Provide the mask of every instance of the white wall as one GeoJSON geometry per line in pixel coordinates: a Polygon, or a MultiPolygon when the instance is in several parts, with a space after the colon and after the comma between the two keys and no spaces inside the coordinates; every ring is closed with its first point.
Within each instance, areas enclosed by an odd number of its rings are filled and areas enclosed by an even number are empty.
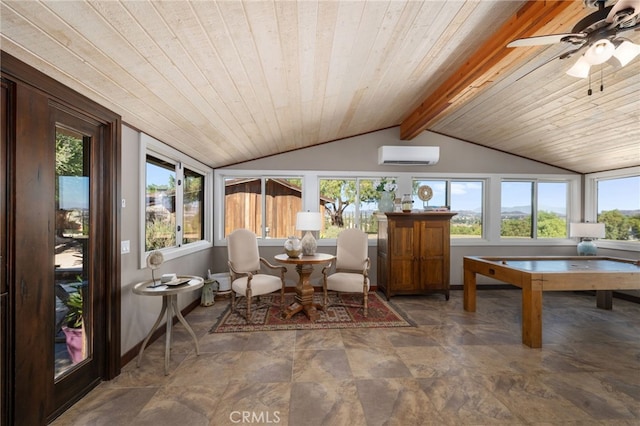
{"type": "MultiPolygon", "coordinates": [[[[126,125],[122,127],[122,196],[126,202],[126,206],[122,210],[121,240],[130,240],[130,253],[121,255],[121,276],[122,288],[121,311],[121,342],[122,354],[127,352],[144,339],[156,320],[161,308],[161,297],[140,296],[132,293],[133,286],[138,282],[151,279],[151,272],[148,268],[140,266],[140,252],[143,248],[144,241],[140,241],[139,199],[145,194],[140,194],[140,133],[126,125]]],[[[211,268],[211,250],[205,250],[194,254],[176,259],[167,261],[155,272],[156,276],[165,273],[175,273],[185,275],[191,275],[206,276],[207,269],[211,268]]],[[[200,291],[178,296],[179,309],[182,309],[200,297],[200,291]]]]}
{"type": "Polygon", "coordinates": [[[222,169],[269,170],[307,170],[389,172],[470,173],[525,173],[529,173],[533,176],[541,174],[575,174],[560,168],[554,167],[502,152],[431,132],[424,132],[411,141],[399,140],[399,126],[384,130],[311,147],[230,166],[222,169]],[[440,146],[440,160],[436,165],[426,166],[377,166],[378,147],[384,145],[397,145],[440,146]]]}

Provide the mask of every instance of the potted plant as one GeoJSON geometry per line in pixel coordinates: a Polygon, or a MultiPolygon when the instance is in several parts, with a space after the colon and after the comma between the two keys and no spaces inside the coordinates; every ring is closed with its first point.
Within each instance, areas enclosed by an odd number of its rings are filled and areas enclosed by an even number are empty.
{"type": "Polygon", "coordinates": [[[83,297],[82,290],[78,288],[76,292],[70,293],[68,297],[64,302],[68,309],[65,319],[66,326],[61,327],[64,333],[66,338],[67,349],[70,355],[73,365],[83,360],[86,354],[85,349],[86,348],[85,341],[83,314],[83,297]]]}

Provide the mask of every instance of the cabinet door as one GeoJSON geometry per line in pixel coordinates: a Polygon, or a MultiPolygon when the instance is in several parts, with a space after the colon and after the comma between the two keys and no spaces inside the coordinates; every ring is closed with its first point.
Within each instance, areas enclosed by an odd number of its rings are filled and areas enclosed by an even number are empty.
{"type": "Polygon", "coordinates": [[[414,291],[417,287],[414,268],[416,263],[416,259],[414,253],[414,247],[415,235],[412,221],[396,220],[389,222],[389,238],[388,242],[390,267],[388,281],[389,279],[389,285],[393,292],[414,291]]]}
{"type": "Polygon", "coordinates": [[[418,275],[417,280],[420,284],[422,290],[426,291],[435,290],[441,290],[446,287],[445,278],[445,265],[446,261],[445,256],[448,250],[448,234],[445,222],[439,221],[420,221],[415,224],[417,236],[416,255],[418,259],[418,275]]]}

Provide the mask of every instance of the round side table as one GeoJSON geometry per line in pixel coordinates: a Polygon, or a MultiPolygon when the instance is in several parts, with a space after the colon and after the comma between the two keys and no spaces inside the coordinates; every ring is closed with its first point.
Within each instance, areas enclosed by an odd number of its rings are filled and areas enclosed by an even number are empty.
{"type": "Polygon", "coordinates": [[[178,276],[176,281],[181,282],[179,285],[171,285],[163,284],[158,281],[148,280],[135,284],[133,288],[133,293],[144,296],[162,296],[162,306],[161,311],[157,319],[144,341],[140,349],[137,359],[137,365],[139,368],[145,347],[162,320],[166,312],[165,360],[165,375],[168,375],[170,356],[170,350],[172,342],[172,336],[173,316],[176,315],[178,319],[185,327],[195,342],[196,355],[199,355],[199,346],[195,334],[182,315],[177,305],[177,298],[178,294],[194,291],[203,287],[204,280],[200,277],[196,276],[184,276],[178,276]]]}

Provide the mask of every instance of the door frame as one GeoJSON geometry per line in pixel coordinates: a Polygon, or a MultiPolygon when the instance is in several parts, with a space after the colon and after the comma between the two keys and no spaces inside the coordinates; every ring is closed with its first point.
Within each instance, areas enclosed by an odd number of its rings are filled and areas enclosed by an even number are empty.
{"type": "MultiPolygon", "coordinates": [[[[98,367],[101,380],[109,380],[120,374],[121,362],[121,275],[120,271],[121,187],[121,120],[120,116],[56,81],[3,51],[0,54],[1,73],[3,80],[9,80],[17,95],[27,92],[31,94],[31,99],[61,106],[100,123],[104,130],[104,142],[101,147],[103,161],[99,169],[100,176],[104,226],[102,237],[104,257],[104,289],[100,296],[104,304],[103,319],[106,328],[103,341],[104,352],[101,363],[98,367]]],[[[9,207],[7,212],[8,261],[6,270],[9,298],[9,310],[13,324],[9,331],[8,342],[13,361],[9,368],[9,389],[15,389],[25,383],[36,386],[42,383],[41,378],[29,376],[34,371],[22,370],[15,356],[16,345],[15,322],[19,315],[15,308],[24,296],[15,261],[16,245],[19,238],[15,231],[16,216],[14,208],[16,200],[16,181],[19,177],[19,166],[15,162],[17,140],[22,132],[28,132],[29,123],[49,122],[49,109],[41,105],[33,108],[27,118],[13,104],[15,115],[9,119],[16,120],[15,133],[9,135],[7,159],[8,164],[6,188],[9,207]]],[[[50,411],[51,401],[44,397],[37,401],[27,398],[20,399],[13,391],[9,405],[9,414],[15,421],[17,416],[31,424],[43,424],[52,420],[92,389],[83,388],[58,409],[50,411]]],[[[38,295],[32,291],[30,297],[37,302],[38,295]]]]}

